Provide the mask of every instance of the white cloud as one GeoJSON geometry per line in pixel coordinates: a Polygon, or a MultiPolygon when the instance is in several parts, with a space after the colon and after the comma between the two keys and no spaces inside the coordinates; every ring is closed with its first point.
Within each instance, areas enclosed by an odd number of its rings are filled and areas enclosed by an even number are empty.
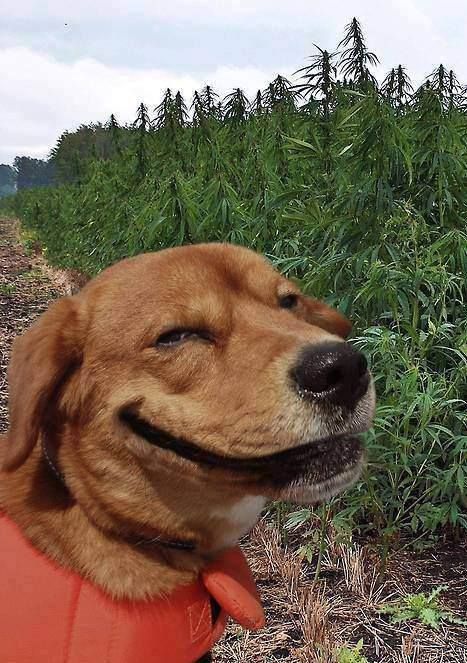
{"type": "Polygon", "coordinates": [[[121,123],[135,119],[137,105],[143,100],[151,108],[159,103],[166,88],[181,91],[188,103],[194,91],[209,83],[223,96],[240,82],[246,93],[252,95],[269,81],[272,73],[253,68],[218,67],[201,78],[188,75],[182,76],[161,70],[135,70],[109,67],[92,60],[80,60],[71,64],[58,62],[49,56],[23,48],[12,48],[0,51],[0,70],[2,74],[2,103],[0,107],[0,134],[3,138],[0,148],[0,162],[10,161],[15,155],[21,154],[44,156],[53,145],[61,132],[92,121],[106,121],[113,112],[121,123]]]}

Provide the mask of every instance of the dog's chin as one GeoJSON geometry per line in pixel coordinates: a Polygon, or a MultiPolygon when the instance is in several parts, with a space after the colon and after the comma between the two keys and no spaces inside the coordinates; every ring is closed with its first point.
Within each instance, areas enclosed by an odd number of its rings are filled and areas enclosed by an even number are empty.
{"type": "Polygon", "coordinates": [[[305,475],[290,483],[279,491],[277,499],[302,505],[315,505],[326,501],[350,487],[358,480],[361,475],[364,465],[364,460],[363,456],[353,465],[348,467],[343,471],[336,474],[322,481],[317,481],[313,476],[309,478],[305,475]]]}
{"type": "Polygon", "coordinates": [[[340,437],[335,440],[324,441],[320,443],[322,452],[316,455],[297,472],[296,476],[280,486],[277,486],[276,499],[301,504],[313,505],[327,500],[353,485],[361,475],[365,462],[365,452],[361,441],[357,436],[340,437]]]}

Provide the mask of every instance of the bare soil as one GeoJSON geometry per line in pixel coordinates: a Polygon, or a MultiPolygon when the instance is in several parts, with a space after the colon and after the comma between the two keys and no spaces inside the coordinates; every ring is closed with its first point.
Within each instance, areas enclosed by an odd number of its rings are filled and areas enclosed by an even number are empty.
{"type": "MultiPolygon", "coordinates": [[[[352,647],[362,638],[364,655],[370,663],[467,663],[467,625],[443,623],[439,629],[425,627],[416,619],[397,624],[379,610],[381,605],[421,591],[426,594],[440,585],[446,586],[440,596],[441,605],[456,618],[467,620],[467,541],[444,541],[420,553],[407,549],[391,552],[383,579],[378,576],[380,560],[372,545],[362,542],[343,545],[328,531],[328,544],[319,581],[314,583],[314,565],[301,560],[298,550],[303,540],[301,534],[287,537],[287,542],[270,517],[265,517],[242,543],[258,583],[266,611],[267,627],[259,633],[248,633],[232,624],[214,652],[214,663],[291,663],[334,663],[338,661],[364,663],[364,659],[339,658],[339,651],[343,646],[352,647]]],[[[28,242],[28,249],[21,243],[19,222],[0,218],[0,432],[7,429],[7,388],[6,369],[13,339],[30,325],[54,298],[73,293],[79,286],[79,276],[49,268],[37,246],[28,242]]]]}

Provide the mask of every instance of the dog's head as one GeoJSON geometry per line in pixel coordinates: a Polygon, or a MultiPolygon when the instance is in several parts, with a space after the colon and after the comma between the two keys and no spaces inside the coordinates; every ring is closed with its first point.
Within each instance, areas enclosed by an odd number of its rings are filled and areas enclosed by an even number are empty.
{"type": "Polygon", "coordinates": [[[71,492],[93,520],[105,528],[183,535],[208,543],[213,524],[226,507],[234,507],[244,496],[310,503],[325,499],[352,483],[361,472],[363,451],[358,435],[370,426],[374,409],[374,388],[364,357],[345,341],[351,326],[341,314],[317,300],[309,299],[258,255],[240,247],[213,244],[177,248],[125,260],[104,271],[76,296],[59,300],[15,343],[10,368],[10,428],[3,468],[11,472],[24,463],[42,437],[52,446],[71,492]]]}

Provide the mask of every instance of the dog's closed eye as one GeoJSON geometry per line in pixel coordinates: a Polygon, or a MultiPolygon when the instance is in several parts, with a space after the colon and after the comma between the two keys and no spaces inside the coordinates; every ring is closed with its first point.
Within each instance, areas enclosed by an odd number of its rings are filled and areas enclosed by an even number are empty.
{"type": "Polygon", "coordinates": [[[165,332],[159,336],[155,343],[156,346],[163,347],[170,347],[177,346],[189,340],[197,340],[212,341],[212,335],[206,330],[201,329],[177,328],[165,332]]]}
{"type": "Polygon", "coordinates": [[[296,307],[298,303],[298,295],[291,293],[289,294],[283,295],[279,297],[279,307],[286,309],[292,309],[296,307]]]}

